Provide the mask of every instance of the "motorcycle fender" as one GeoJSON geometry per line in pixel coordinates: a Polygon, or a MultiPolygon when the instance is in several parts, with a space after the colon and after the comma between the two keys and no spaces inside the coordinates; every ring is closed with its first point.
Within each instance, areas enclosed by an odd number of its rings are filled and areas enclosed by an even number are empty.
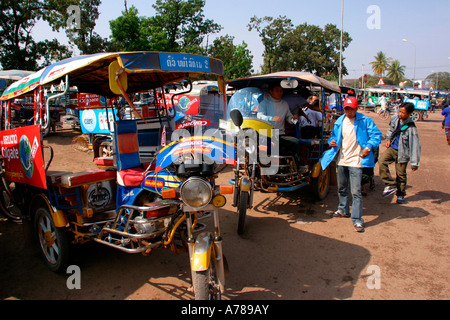
{"type": "Polygon", "coordinates": [[[320,176],[319,175],[321,171],[321,167],[320,163],[316,163],[313,168],[312,173],[311,171],[311,176],[312,178],[316,178],[320,176]]]}
{"type": "Polygon", "coordinates": [[[198,236],[194,245],[192,257],[192,261],[191,265],[192,271],[205,271],[209,269],[210,265],[212,249],[212,242],[211,238],[210,233],[202,233],[198,235],[198,236]]]}
{"type": "Polygon", "coordinates": [[[48,208],[53,220],[55,227],[61,228],[67,226],[68,222],[66,215],[62,210],[58,210],[54,207],[51,204],[47,197],[41,194],[38,195],[37,194],[33,200],[33,201],[40,198],[43,202],[44,201],[48,208]]]}
{"type": "Polygon", "coordinates": [[[51,214],[56,228],[57,227],[66,227],[68,223],[66,216],[63,211],[59,210],[55,210],[57,211],[52,211],[52,213],[51,214]]]}
{"type": "Polygon", "coordinates": [[[239,186],[240,184],[240,189],[241,191],[245,191],[249,192],[251,188],[251,185],[250,180],[248,176],[244,176],[240,179],[239,186]]]}

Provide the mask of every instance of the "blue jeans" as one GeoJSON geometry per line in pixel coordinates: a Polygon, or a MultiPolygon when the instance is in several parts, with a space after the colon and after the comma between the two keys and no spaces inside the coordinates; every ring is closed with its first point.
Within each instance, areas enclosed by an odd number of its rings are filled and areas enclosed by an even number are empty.
{"type": "Polygon", "coordinates": [[[361,186],[362,176],[362,168],[350,167],[338,166],[337,180],[338,184],[338,192],[339,200],[338,211],[346,215],[350,215],[349,198],[349,186],[351,191],[352,199],[352,208],[351,217],[353,224],[360,223],[364,224],[364,220],[362,219],[363,205],[361,186]]]}

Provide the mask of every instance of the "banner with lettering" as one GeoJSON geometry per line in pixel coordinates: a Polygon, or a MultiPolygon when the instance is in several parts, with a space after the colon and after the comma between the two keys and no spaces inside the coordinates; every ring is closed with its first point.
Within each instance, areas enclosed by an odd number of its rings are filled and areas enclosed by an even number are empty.
{"type": "Polygon", "coordinates": [[[0,136],[0,145],[6,179],[13,182],[22,183],[45,189],[47,187],[41,142],[40,127],[36,125],[9,130],[1,131],[0,136]]]}

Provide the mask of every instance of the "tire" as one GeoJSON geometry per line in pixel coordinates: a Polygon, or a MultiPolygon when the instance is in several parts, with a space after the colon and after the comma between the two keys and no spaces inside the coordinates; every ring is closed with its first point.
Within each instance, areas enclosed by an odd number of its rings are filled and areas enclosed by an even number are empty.
{"type": "MultiPolygon", "coordinates": [[[[12,200],[4,185],[4,183],[8,183],[6,180],[2,179],[3,180],[0,184],[0,213],[10,220],[18,222],[22,219],[22,215],[21,211],[19,207],[13,203],[13,198],[12,200]]],[[[10,190],[13,183],[9,183],[8,188],[9,186],[10,190]]]]}
{"type": "Polygon", "coordinates": [[[240,197],[238,207],[238,226],[237,233],[241,236],[244,232],[245,224],[246,214],[249,198],[249,193],[246,191],[241,191],[240,193],[240,197]]]}
{"type": "Polygon", "coordinates": [[[379,114],[378,114],[380,118],[380,119],[385,120],[387,120],[389,118],[389,114],[390,115],[388,110],[383,110],[382,112],[381,110],[379,114]]]}
{"type": "Polygon", "coordinates": [[[66,272],[67,267],[69,264],[69,242],[65,228],[61,228],[55,227],[54,222],[50,213],[46,207],[39,207],[36,211],[34,222],[35,229],[41,254],[50,270],[57,273],[66,272]]]}
{"type": "Polygon", "coordinates": [[[327,196],[329,191],[330,181],[331,180],[329,167],[324,170],[321,169],[318,177],[316,178],[312,178],[312,183],[311,183],[313,190],[314,194],[318,200],[324,200],[327,196]]]}
{"type": "Polygon", "coordinates": [[[221,300],[221,294],[217,274],[214,254],[212,254],[209,269],[204,271],[193,271],[192,274],[193,279],[192,279],[194,290],[195,300],[221,300]]]}
{"type": "Polygon", "coordinates": [[[421,117],[421,116],[420,112],[416,110],[416,111],[413,112],[411,116],[411,119],[414,121],[419,121],[421,117]]]}

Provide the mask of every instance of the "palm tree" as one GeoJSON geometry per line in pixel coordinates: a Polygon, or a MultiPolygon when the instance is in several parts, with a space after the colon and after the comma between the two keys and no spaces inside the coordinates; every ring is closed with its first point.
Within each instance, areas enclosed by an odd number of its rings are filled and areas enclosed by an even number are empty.
{"type": "Polygon", "coordinates": [[[393,84],[397,84],[404,78],[405,72],[405,66],[401,65],[399,61],[398,60],[394,60],[391,64],[388,69],[387,77],[395,83],[393,84]]]}
{"type": "Polygon", "coordinates": [[[391,58],[387,58],[385,54],[381,51],[377,53],[378,54],[374,57],[375,61],[369,63],[372,65],[372,69],[375,75],[384,76],[385,71],[389,68],[391,60],[393,60],[391,58]]]}

